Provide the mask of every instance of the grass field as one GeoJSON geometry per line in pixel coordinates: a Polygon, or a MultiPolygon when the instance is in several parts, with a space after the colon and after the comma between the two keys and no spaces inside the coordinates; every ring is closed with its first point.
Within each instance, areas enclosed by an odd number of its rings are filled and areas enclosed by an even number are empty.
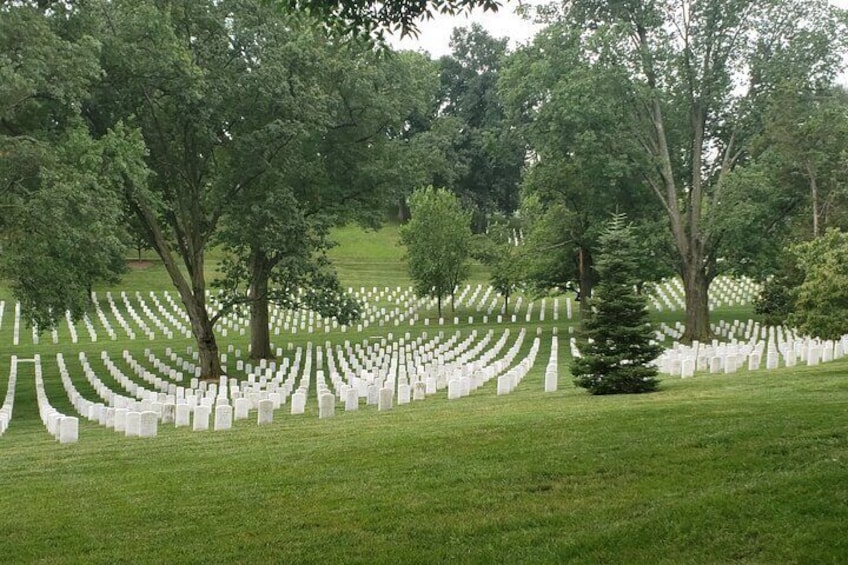
{"type": "MultiPolygon", "coordinates": [[[[566,339],[560,338],[560,391],[541,392],[552,327],[566,336],[568,322],[548,319],[515,325],[543,331],[537,364],[513,394],[497,397],[493,381],[465,398],[449,401],[443,393],[381,413],[370,407],[319,420],[313,393],[305,415],[290,415],[284,405],[271,425],[257,427],[254,416],[226,432],[197,432],[160,425],[156,439],[129,438],[81,418],[79,443],[57,444],[38,419],[32,364],[20,364],[13,420],[0,441],[0,563],[443,563],[841,563],[848,553],[844,530],[848,520],[848,362],[842,360],[816,367],[664,379],[658,393],[632,397],[592,397],[569,384],[566,339]]],[[[12,346],[9,297],[0,295],[7,303],[0,331],[0,399],[5,393],[10,357],[42,354],[48,399],[61,411],[73,412],[58,380],[55,354],[60,351],[75,369],[74,384],[87,397],[96,397],[75,360],[79,350],[96,360],[102,350],[117,359],[124,348],[141,358],[146,347],[161,353],[167,346],[184,351],[188,339],[103,339],[93,344],[79,324],[80,342],[72,345],[67,326],[57,332],[58,345],[43,335],[36,346],[25,331],[19,346],[12,346]]],[[[406,286],[396,231],[363,232],[351,229],[338,233],[341,245],[332,251],[345,286],[406,286]]],[[[364,331],[311,336],[316,341],[355,342],[391,332],[436,333],[440,327],[368,327],[364,331]]],[[[120,288],[132,292],[169,288],[156,262],[129,274],[120,288]]],[[[304,345],[309,337],[302,333],[277,337],[278,344],[304,345]]],[[[245,349],[247,338],[233,331],[220,343],[245,349]]],[[[751,316],[744,308],[726,308],[715,314],[724,319],[751,316]]],[[[460,331],[485,330],[477,316],[473,325],[459,324],[460,331]]],[[[680,314],[666,312],[656,318],[673,322],[680,314]]]]}

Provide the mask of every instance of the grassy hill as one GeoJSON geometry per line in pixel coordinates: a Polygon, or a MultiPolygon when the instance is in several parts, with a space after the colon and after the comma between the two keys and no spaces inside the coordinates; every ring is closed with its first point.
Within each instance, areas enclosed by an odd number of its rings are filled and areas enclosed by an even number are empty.
{"type": "MultiPolygon", "coordinates": [[[[0,563],[202,562],[371,563],[838,563],[848,554],[843,528],[848,521],[848,440],[845,428],[848,360],[820,366],[663,380],[659,393],[633,397],[592,397],[571,386],[567,373],[569,320],[558,321],[516,322],[532,337],[539,326],[543,335],[536,365],[511,395],[496,396],[494,381],[460,400],[447,400],[445,392],[381,413],[372,406],[318,420],[314,384],[305,415],[292,415],[284,404],[271,425],[257,426],[254,415],[225,432],[195,432],[160,424],[158,438],[130,438],[81,418],[79,443],[60,445],[49,436],[38,416],[32,364],[20,364],[12,424],[0,441],[0,563]],[[553,327],[560,332],[560,389],[554,393],[541,392],[553,327]]],[[[55,344],[44,334],[36,345],[25,331],[18,346],[12,345],[11,301],[0,293],[7,307],[0,324],[0,401],[5,393],[11,356],[42,356],[47,397],[58,410],[73,413],[59,379],[55,353],[63,352],[77,389],[90,399],[96,396],[75,357],[82,350],[94,361],[104,351],[117,360],[125,348],[141,359],[146,348],[161,355],[167,346],[185,352],[188,339],[104,338],[93,343],[80,323],[80,342],[71,344],[69,327],[61,327],[55,344]]],[[[349,227],[336,233],[340,245],[331,252],[345,285],[391,287],[408,285],[394,228],[369,233],[349,227]]],[[[359,331],[275,336],[278,345],[371,340],[393,333],[503,331],[505,324],[464,323],[458,326],[370,327],[359,331]]],[[[170,288],[156,262],[130,272],[119,289],[133,293],[170,288]]],[[[246,348],[246,338],[233,329],[221,345],[246,348]]],[[[721,317],[749,317],[747,309],[722,309],[721,317]]],[[[98,373],[112,387],[118,386],[107,374],[98,373]]],[[[672,321],[677,314],[664,312],[661,319],[672,321]]],[[[530,348],[527,339],[518,358],[530,348]]]]}

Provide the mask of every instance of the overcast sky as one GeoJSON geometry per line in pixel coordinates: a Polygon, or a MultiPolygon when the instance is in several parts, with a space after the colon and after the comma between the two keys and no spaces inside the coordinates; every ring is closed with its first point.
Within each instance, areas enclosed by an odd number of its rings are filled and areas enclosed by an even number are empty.
{"type": "MultiPolygon", "coordinates": [[[[485,12],[481,9],[476,9],[469,15],[451,17],[438,15],[434,19],[421,22],[419,26],[420,33],[417,39],[409,38],[393,38],[390,42],[395,48],[428,51],[433,59],[450,53],[449,42],[451,32],[454,27],[467,27],[473,22],[480,23],[495,38],[510,37],[512,47],[529,42],[539,27],[514,14],[514,9],[518,4],[517,0],[502,1],[503,6],[497,13],[485,12]]],[[[848,8],[848,0],[831,0],[831,3],[844,8],[848,8]]],[[[523,0],[524,4],[531,4],[547,3],[542,0],[523,0]]]]}

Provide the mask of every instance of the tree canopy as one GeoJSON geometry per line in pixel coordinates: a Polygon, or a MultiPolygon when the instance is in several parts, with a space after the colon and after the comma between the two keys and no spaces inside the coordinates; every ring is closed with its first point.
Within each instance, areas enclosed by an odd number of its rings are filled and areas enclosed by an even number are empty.
{"type": "Polygon", "coordinates": [[[462,208],[460,201],[453,193],[443,188],[426,187],[415,191],[410,198],[411,220],[400,228],[401,241],[407,248],[408,269],[418,295],[436,298],[438,303],[438,315],[442,316],[442,299],[449,295],[453,297],[457,286],[468,276],[471,235],[471,215],[462,208]]]}

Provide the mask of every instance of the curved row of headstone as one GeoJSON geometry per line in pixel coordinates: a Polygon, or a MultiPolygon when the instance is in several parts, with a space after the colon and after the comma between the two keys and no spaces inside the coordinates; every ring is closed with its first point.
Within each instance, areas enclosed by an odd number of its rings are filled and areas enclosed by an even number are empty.
{"type": "Polygon", "coordinates": [[[79,437],[78,422],[78,418],[66,415],[53,407],[50,403],[46,394],[40,359],[40,355],[34,355],[35,388],[39,413],[41,419],[48,432],[52,435],[61,443],[72,443],[77,442],[79,437]]]}
{"type": "Polygon", "coordinates": [[[16,384],[17,378],[17,356],[12,355],[11,359],[7,389],[3,404],[0,407],[0,436],[2,436],[8,428],[8,426],[13,414],[16,384]]]}
{"type": "Polygon", "coordinates": [[[675,342],[656,362],[661,373],[687,378],[698,372],[721,373],[733,373],[745,367],[749,370],[759,370],[765,361],[765,368],[769,370],[781,367],[794,367],[800,363],[813,366],[843,357],[848,351],[848,334],[837,340],[824,340],[799,335],[790,329],[779,326],[761,326],[750,320],[747,325],[740,324],[742,341],[738,340],[732,331],[727,333],[732,337],[726,342],[712,340],[710,344],[695,342],[688,346],[675,342]]]}
{"type": "MultiPolygon", "coordinates": [[[[129,436],[152,437],[157,435],[158,425],[192,426],[197,431],[210,429],[210,417],[214,415],[214,430],[230,429],[234,420],[248,419],[251,411],[256,410],[257,424],[272,423],[274,414],[292,390],[292,414],[303,413],[311,383],[313,362],[317,363],[316,382],[320,418],[333,414],[338,401],[345,402],[346,409],[350,409],[350,398],[354,397],[358,408],[361,389],[351,380],[342,379],[335,363],[357,359],[383,377],[372,402],[370,386],[365,392],[369,404],[376,404],[379,410],[391,409],[396,395],[400,404],[423,399],[429,394],[448,387],[448,398],[454,398],[451,389],[459,389],[464,396],[497,376],[499,395],[513,390],[534,365],[540,342],[538,335],[526,356],[513,366],[513,361],[521,349],[526,330],[522,328],[514,342],[502,358],[495,360],[495,356],[504,348],[510,334],[507,328],[494,345],[489,347],[494,334],[491,330],[479,341],[476,330],[462,340],[460,331],[445,340],[443,332],[428,341],[424,335],[408,343],[404,339],[393,342],[383,341],[356,350],[361,356],[353,355],[354,348],[308,347],[297,351],[296,359],[282,381],[281,371],[268,381],[266,373],[258,378],[252,372],[244,382],[223,376],[218,384],[192,380],[195,388],[168,383],[168,392],[149,390],[125,375],[104,350],[99,357],[112,378],[136,399],[113,391],[99,378],[84,352],[77,355],[85,377],[102,401],[96,402],[85,398],[76,388],[62,354],[57,354],[57,363],[65,391],[77,412],[91,421],[129,436]],[[421,364],[414,367],[404,363],[414,358],[421,364]],[[323,360],[332,379],[328,383],[323,366],[323,360]],[[413,387],[421,393],[413,398],[413,387]],[[385,365],[380,362],[388,363],[388,373],[384,375],[385,365]]],[[[37,369],[37,388],[40,383],[39,407],[46,428],[63,441],[77,441],[78,423],[56,412],[46,399],[39,363],[37,369]]],[[[150,372],[138,365],[130,370],[138,377],[163,383],[165,379],[151,378],[150,372]]],[[[554,336],[546,375],[556,371],[556,340],[554,336]]],[[[123,360],[132,368],[134,359],[129,354],[123,360]]]]}
{"type": "MultiPolygon", "coordinates": [[[[157,435],[159,423],[172,424],[177,427],[190,426],[193,415],[193,429],[197,431],[210,429],[210,416],[214,413],[214,430],[230,429],[235,418],[246,417],[252,399],[233,393],[233,406],[226,396],[227,387],[222,385],[220,395],[215,387],[210,387],[205,395],[199,396],[191,389],[177,387],[174,395],[151,391],[133,382],[112,363],[107,352],[102,352],[101,359],[113,377],[138,396],[139,400],[119,394],[113,391],[95,375],[84,354],[80,353],[80,360],[86,377],[104,402],[96,403],[82,399],[75,388],[69,392],[78,411],[92,421],[130,437],[153,437],[157,435]]],[[[257,398],[257,407],[263,412],[258,416],[259,423],[271,422],[273,409],[279,407],[279,395],[274,403],[274,393],[268,393],[266,398],[257,398]]],[[[69,372],[60,358],[60,370],[64,380],[70,381],[69,372]]]]}
{"type": "Polygon", "coordinates": [[[504,374],[498,377],[497,384],[497,394],[500,395],[508,394],[514,391],[520,383],[529,372],[533,365],[540,346],[540,339],[537,335],[534,340],[528,355],[515,367],[509,370],[504,374]]]}
{"type": "MultiPolygon", "coordinates": [[[[749,277],[737,277],[719,276],[711,283],[708,302],[711,309],[727,306],[742,306],[750,304],[760,292],[761,286],[749,277]]],[[[681,279],[676,277],[664,279],[652,286],[648,296],[650,304],[658,311],[675,311],[679,309],[685,310],[685,293],[681,279]]]]}

